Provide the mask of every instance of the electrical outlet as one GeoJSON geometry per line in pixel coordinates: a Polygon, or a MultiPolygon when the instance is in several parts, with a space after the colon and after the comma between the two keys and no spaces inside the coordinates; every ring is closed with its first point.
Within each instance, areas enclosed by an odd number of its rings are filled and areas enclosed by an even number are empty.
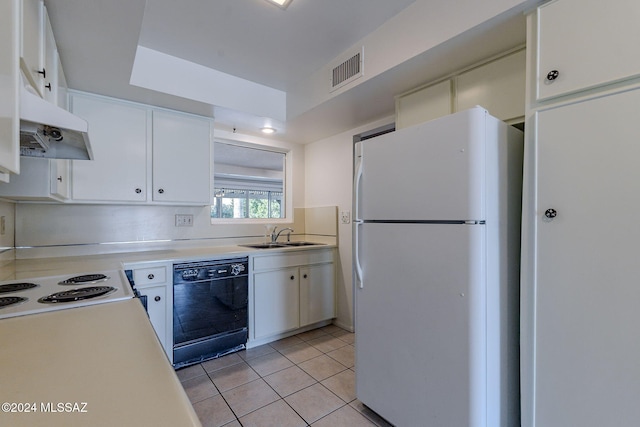
{"type": "Polygon", "coordinates": [[[191,214],[176,214],[175,217],[175,226],[178,227],[189,226],[193,226],[193,215],[191,214]]]}
{"type": "Polygon", "coordinates": [[[340,216],[342,224],[349,224],[350,222],[350,211],[342,211],[340,216]]]}

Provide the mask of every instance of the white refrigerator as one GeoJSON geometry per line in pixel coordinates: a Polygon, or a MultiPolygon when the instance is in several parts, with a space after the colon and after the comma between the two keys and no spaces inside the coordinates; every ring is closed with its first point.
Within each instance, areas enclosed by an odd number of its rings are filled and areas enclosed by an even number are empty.
{"type": "Polygon", "coordinates": [[[356,395],[361,402],[397,427],[511,427],[520,425],[518,332],[519,326],[519,271],[523,136],[520,131],[491,116],[480,106],[471,109],[356,143],[354,238],[356,357],[356,395]]]}

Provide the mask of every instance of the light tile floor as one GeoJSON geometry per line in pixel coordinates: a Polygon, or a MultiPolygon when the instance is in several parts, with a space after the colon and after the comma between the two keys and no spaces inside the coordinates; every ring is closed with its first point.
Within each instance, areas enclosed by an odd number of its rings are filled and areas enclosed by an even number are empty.
{"type": "Polygon", "coordinates": [[[354,334],[337,327],[330,325],[257,347],[181,369],[177,373],[204,427],[234,426],[255,426],[294,427],[301,426],[327,427],[391,426],[359,402],[355,397],[354,334]]]}

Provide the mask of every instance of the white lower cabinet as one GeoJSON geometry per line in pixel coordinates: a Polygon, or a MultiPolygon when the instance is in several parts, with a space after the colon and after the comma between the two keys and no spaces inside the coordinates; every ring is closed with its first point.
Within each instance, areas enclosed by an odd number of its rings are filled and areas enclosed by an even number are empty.
{"type": "Polygon", "coordinates": [[[250,325],[250,338],[255,340],[273,337],[308,325],[335,318],[335,282],[334,249],[320,249],[254,256],[252,260],[253,272],[252,288],[251,290],[253,315],[250,325]]]}
{"type": "Polygon", "coordinates": [[[172,362],[173,350],[173,300],[172,263],[142,263],[140,264],[125,264],[125,269],[132,271],[135,285],[141,297],[146,297],[147,312],[149,319],[164,350],[170,362],[172,362]]]}
{"type": "Polygon", "coordinates": [[[168,289],[168,285],[162,285],[158,286],[148,286],[139,288],[140,295],[146,297],[147,301],[147,311],[149,318],[159,340],[167,354],[171,353],[168,340],[167,337],[170,332],[167,329],[167,319],[171,312],[171,307],[167,307],[167,301],[170,299],[167,294],[168,289]]]}
{"type": "Polygon", "coordinates": [[[299,270],[300,286],[300,326],[304,326],[335,317],[335,275],[333,263],[301,267],[299,270]]]}
{"type": "Polygon", "coordinates": [[[299,268],[289,268],[275,271],[254,274],[254,333],[256,338],[261,338],[294,329],[299,327],[299,268]]]}

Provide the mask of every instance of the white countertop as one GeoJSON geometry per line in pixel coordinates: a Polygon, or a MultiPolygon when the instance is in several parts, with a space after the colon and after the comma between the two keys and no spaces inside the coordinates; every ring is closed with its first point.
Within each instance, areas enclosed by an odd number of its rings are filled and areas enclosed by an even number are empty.
{"type": "Polygon", "coordinates": [[[77,274],[122,269],[124,264],[129,264],[147,262],[202,260],[214,257],[227,256],[242,256],[300,250],[311,250],[325,248],[334,248],[335,244],[325,243],[320,246],[302,246],[271,249],[254,249],[238,245],[185,248],[103,254],[98,254],[78,256],[67,256],[40,258],[29,258],[10,260],[2,263],[0,271],[0,281],[6,281],[66,274],[77,274]]]}
{"type": "Polygon", "coordinates": [[[53,312],[16,317],[0,321],[0,336],[2,343],[0,354],[0,402],[3,406],[0,416],[0,425],[22,427],[90,426],[94,427],[129,426],[145,427],[170,426],[197,426],[201,425],[138,300],[128,300],[53,312]],[[6,412],[6,403],[15,403],[14,409],[24,411],[27,403],[31,412],[6,412]]]}

